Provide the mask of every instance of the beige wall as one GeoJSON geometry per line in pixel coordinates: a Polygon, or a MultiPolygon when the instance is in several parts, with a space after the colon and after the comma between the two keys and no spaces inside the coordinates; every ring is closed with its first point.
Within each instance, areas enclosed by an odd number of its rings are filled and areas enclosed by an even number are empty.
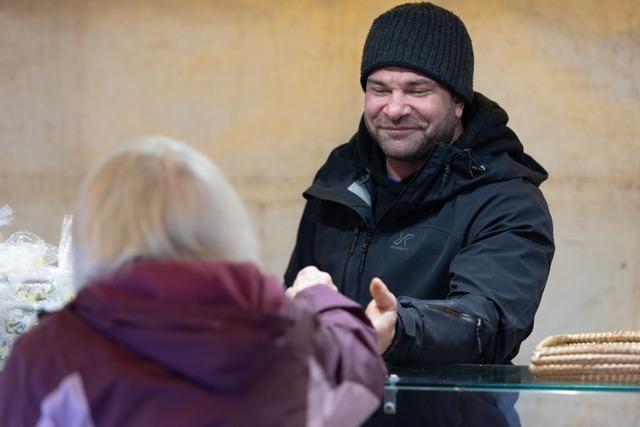
{"type": "MultiPolygon", "coordinates": [[[[15,228],[27,228],[55,244],[62,215],[70,211],[79,182],[90,166],[113,148],[142,135],[162,133],[186,140],[215,159],[236,185],[252,213],[263,244],[266,268],[281,274],[287,262],[302,205],[300,194],[332,147],[347,140],[355,130],[363,101],[357,78],[361,47],[372,19],[396,1],[164,1],[0,0],[0,204],[8,203],[15,209],[15,228]]],[[[476,57],[475,89],[495,99],[510,113],[512,125],[532,155],[548,168],[551,178],[543,187],[556,222],[557,255],[532,338],[526,342],[517,362],[525,363],[536,340],[556,332],[640,328],[640,130],[640,2],[633,0],[570,0],[566,1],[452,0],[440,2],[464,18],[474,42],[476,57]]]]}

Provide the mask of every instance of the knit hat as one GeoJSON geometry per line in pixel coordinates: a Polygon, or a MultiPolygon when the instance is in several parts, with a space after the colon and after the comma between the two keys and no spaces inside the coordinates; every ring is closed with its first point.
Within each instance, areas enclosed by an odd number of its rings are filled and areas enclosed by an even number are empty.
{"type": "Polygon", "coordinates": [[[365,90],[367,77],[377,69],[390,66],[402,66],[416,71],[438,81],[463,99],[467,103],[471,103],[473,96],[473,73],[474,61],[472,43],[463,22],[452,12],[430,3],[409,3],[394,7],[374,20],[369,32],[364,46],[361,67],[361,85],[365,90]]]}

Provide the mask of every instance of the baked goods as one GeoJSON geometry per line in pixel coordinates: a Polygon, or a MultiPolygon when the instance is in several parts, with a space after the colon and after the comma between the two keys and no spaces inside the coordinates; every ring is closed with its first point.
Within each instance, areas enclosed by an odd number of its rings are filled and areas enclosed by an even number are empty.
{"type": "Polygon", "coordinates": [[[534,352],[529,369],[538,378],[553,380],[614,383],[640,383],[640,331],[614,331],[608,332],[557,335],[550,336],[539,343],[534,352]]]}

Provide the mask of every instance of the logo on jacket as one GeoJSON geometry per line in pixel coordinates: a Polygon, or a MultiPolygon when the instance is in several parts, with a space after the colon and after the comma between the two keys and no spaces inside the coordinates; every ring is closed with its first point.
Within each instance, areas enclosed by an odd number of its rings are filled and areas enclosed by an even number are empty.
{"type": "Polygon", "coordinates": [[[392,245],[389,247],[392,249],[404,251],[408,251],[407,242],[410,240],[416,237],[414,234],[401,232],[400,237],[392,242],[392,245]]]}

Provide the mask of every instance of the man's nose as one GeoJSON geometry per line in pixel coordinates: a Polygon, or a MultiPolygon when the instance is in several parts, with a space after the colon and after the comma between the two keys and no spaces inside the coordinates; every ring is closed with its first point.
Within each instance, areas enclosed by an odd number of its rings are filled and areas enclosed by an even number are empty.
{"type": "Polygon", "coordinates": [[[404,117],[409,114],[411,109],[404,98],[403,94],[397,92],[393,92],[389,98],[384,110],[385,115],[391,120],[396,121],[404,117]]]}

